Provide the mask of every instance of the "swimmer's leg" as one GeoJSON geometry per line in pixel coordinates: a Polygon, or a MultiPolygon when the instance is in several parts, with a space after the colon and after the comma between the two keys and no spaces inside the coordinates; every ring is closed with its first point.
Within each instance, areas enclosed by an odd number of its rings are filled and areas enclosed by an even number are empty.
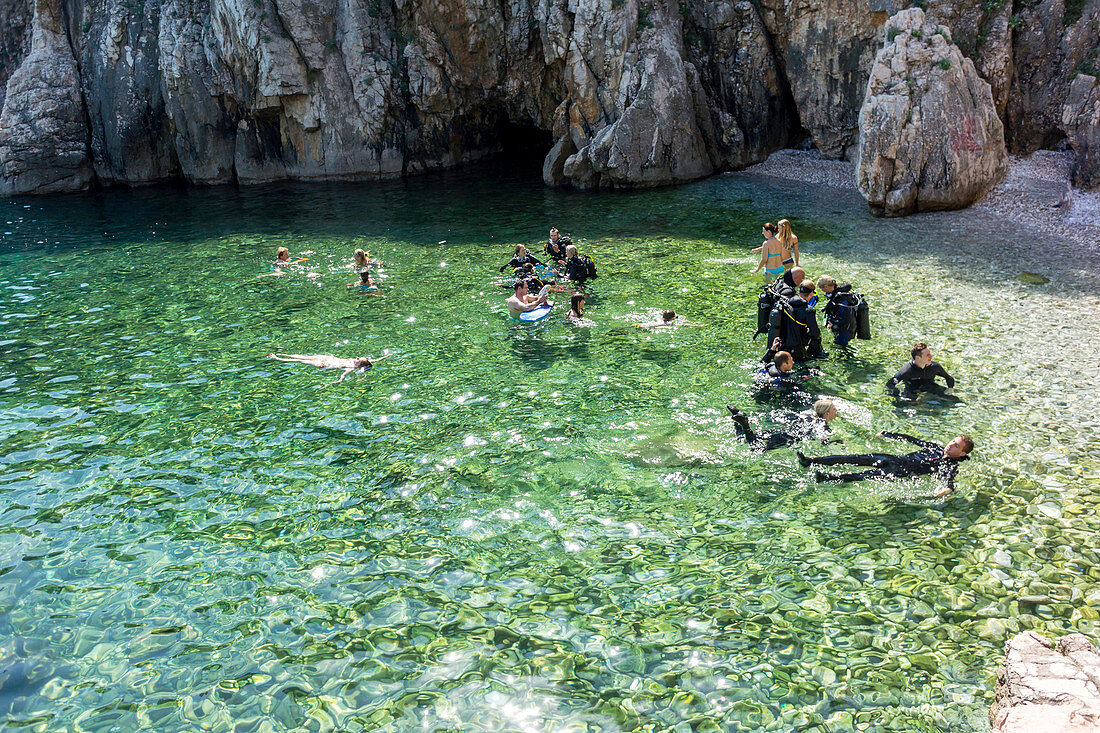
{"type": "Polygon", "coordinates": [[[747,415],[733,405],[727,405],[727,409],[731,412],[731,417],[740,430],[746,442],[753,443],[757,441],[758,437],[752,429],[747,417],[747,415]]]}
{"type": "Polygon", "coordinates": [[[873,467],[877,466],[893,457],[883,454],[872,454],[838,455],[808,458],[800,454],[799,458],[802,465],[807,466],[812,464],[817,465],[831,466],[842,465],[853,465],[873,467]]]}
{"type": "Polygon", "coordinates": [[[765,434],[761,436],[763,443],[763,451],[767,451],[786,446],[798,441],[798,438],[782,431],[776,431],[776,432],[765,434]]]}
{"type": "Polygon", "coordinates": [[[829,474],[819,471],[815,471],[815,480],[819,482],[828,481],[846,482],[859,481],[872,478],[880,478],[888,475],[880,469],[872,469],[867,471],[843,474],[829,474]]]}

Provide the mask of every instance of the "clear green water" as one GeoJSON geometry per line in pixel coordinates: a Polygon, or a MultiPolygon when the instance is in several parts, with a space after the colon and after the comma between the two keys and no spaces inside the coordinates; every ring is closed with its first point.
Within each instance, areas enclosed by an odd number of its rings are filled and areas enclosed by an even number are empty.
{"type": "Polygon", "coordinates": [[[1017,630],[1099,632],[1098,493],[1098,264],[1069,251],[1038,257],[1027,234],[972,212],[877,222],[851,194],[737,174],[652,193],[585,195],[548,190],[530,176],[491,168],[382,186],[139,191],[0,202],[4,232],[0,276],[0,715],[10,729],[60,731],[375,731],[982,730],[1003,643],[1017,630]],[[747,276],[761,221],[792,217],[810,270],[853,280],[875,304],[875,339],[824,363],[814,391],[843,399],[846,450],[901,448],[870,436],[892,428],[939,440],[970,431],[979,447],[949,502],[930,503],[931,483],[814,485],[787,449],[760,457],[737,442],[723,404],[733,399],[757,414],[749,390],[756,281],[747,276]],[[572,233],[600,265],[585,331],[555,318],[535,329],[508,322],[494,274],[516,243],[537,243],[551,222],[572,233]],[[918,337],[959,380],[960,404],[895,404],[880,387],[918,337]],[[368,373],[331,386],[335,374],[263,359],[269,351],[391,356],[368,373]],[[355,246],[386,259],[385,299],[346,290],[355,246]],[[668,306],[709,327],[648,334],[631,324],[668,306]],[[278,244],[311,255],[284,278],[262,278],[278,244]],[[1051,285],[1027,286],[1012,279],[1023,269],[1052,277],[1051,285]]]}

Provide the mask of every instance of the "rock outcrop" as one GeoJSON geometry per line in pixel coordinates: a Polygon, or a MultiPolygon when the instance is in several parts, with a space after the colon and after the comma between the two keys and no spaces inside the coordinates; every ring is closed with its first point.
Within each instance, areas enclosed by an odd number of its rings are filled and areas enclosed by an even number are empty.
{"type": "Polygon", "coordinates": [[[886,43],[876,58],[861,111],[857,184],[874,214],[896,216],[922,211],[964,208],[980,198],[1008,172],[1002,124],[997,116],[989,84],[979,77],[972,61],[964,56],[938,26],[927,23],[922,9],[912,8],[894,15],[887,23],[886,43]]]}
{"type": "Polygon", "coordinates": [[[990,720],[994,733],[1090,733],[1100,729],[1100,651],[1085,637],[1079,634],[1071,634],[1060,639],[1056,645],[1033,631],[1026,631],[1012,638],[1006,645],[1006,657],[998,672],[995,701],[990,710],[990,720]]]}
{"type": "Polygon", "coordinates": [[[42,193],[82,189],[91,181],[92,173],[88,151],[88,133],[78,71],[73,56],[61,7],[50,0],[37,0],[34,10],[33,33],[29,55],[9,78],[3,111],[0,115],[0,195],[30,191],[42,193]]]}
{"type": "MultiPolygon", "coordinates": [[[[503,137],[519,133],[545,141],[544,179],[551,184],[592,188],[661,185],[744,167],[806,136],[829,158],[854,158],[859,143],[859,112],[887,21],[904,0],[433,0],[0,0],[0,83],[7,87],[0,99],[0,191],[10,193],[76,189],[88,185],[134,185],[176,178],[198,183],[259,182],[280,179],[387,179],[457,165],[500,152],[503,137]]],[[[1076,72],[1093,74],[1100,35],[1100,0],[1038,0],[1014,4],[990,0],[923,0],[928,22],[953,39],[991,87],[995,107],[1007,120],[1009,148],[1025,152],[1066,139],[1075,147],[1092,138],[1087,106],[1070,114],[1063,107],[1076,72]]],[[[1096,181],[1096,157],[1084,154],[1078,181],[1096,181]]]]}
{"type": "Polygon", "coordinates": [[[1066,132],[1071,145],[1077,153],[1077,160],[1074,173],[1074,183],[1083,188],[1094,188],[1100,186],[1100,79],[1093,75],[1078,74],[1070,86],[1069,93],[1063,105],[1062,125],[1066,132]]]}

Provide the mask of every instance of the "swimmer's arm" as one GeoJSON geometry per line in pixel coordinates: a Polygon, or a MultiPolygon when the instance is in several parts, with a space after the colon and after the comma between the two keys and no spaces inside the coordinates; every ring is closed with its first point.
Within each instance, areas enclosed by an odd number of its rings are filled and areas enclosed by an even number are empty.
{"type": "Polygon", "coordinates": [[[942,449],[942,447],[934,443],[913,437],[905,434],[890,432],[883,432],[879,434],[883,437],[908,442],[923,448],[929,448],[942,449]]]}
{"type": "Polygon", "coordinates": [[[341,383],[347,376],[355,370],[354,366],[353,368],[344,368],[343,372],[339,378],[333,383],[337,384],[341,383]]]}
{"type": "Polygon", "coordinates": [[[953,465],[944,479],[944,486],[936,490],[933,494],[933,498],[939,498],[953,492],[955,479],[957,474],[957,465],[953,465]]]}
{"type": "Polygon", "coordinates": [[[761,252],[764,247],[763,243],[762,245],[756,248],[751,249],[750,252],[754,253],[761,252]]]}

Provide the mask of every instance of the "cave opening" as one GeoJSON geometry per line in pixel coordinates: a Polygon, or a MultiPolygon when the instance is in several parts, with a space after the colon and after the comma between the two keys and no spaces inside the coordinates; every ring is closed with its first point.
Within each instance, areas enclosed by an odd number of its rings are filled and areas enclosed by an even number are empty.
{"type": "Polygon", "coordinates": [[[554,144],[552,132],[537,127],[531,120],[513,121],[505,118],[497,127],[497,138],[499,146],[498,158],[526,166],[533,164],[541,167],[544,158],[554,144]]]}

